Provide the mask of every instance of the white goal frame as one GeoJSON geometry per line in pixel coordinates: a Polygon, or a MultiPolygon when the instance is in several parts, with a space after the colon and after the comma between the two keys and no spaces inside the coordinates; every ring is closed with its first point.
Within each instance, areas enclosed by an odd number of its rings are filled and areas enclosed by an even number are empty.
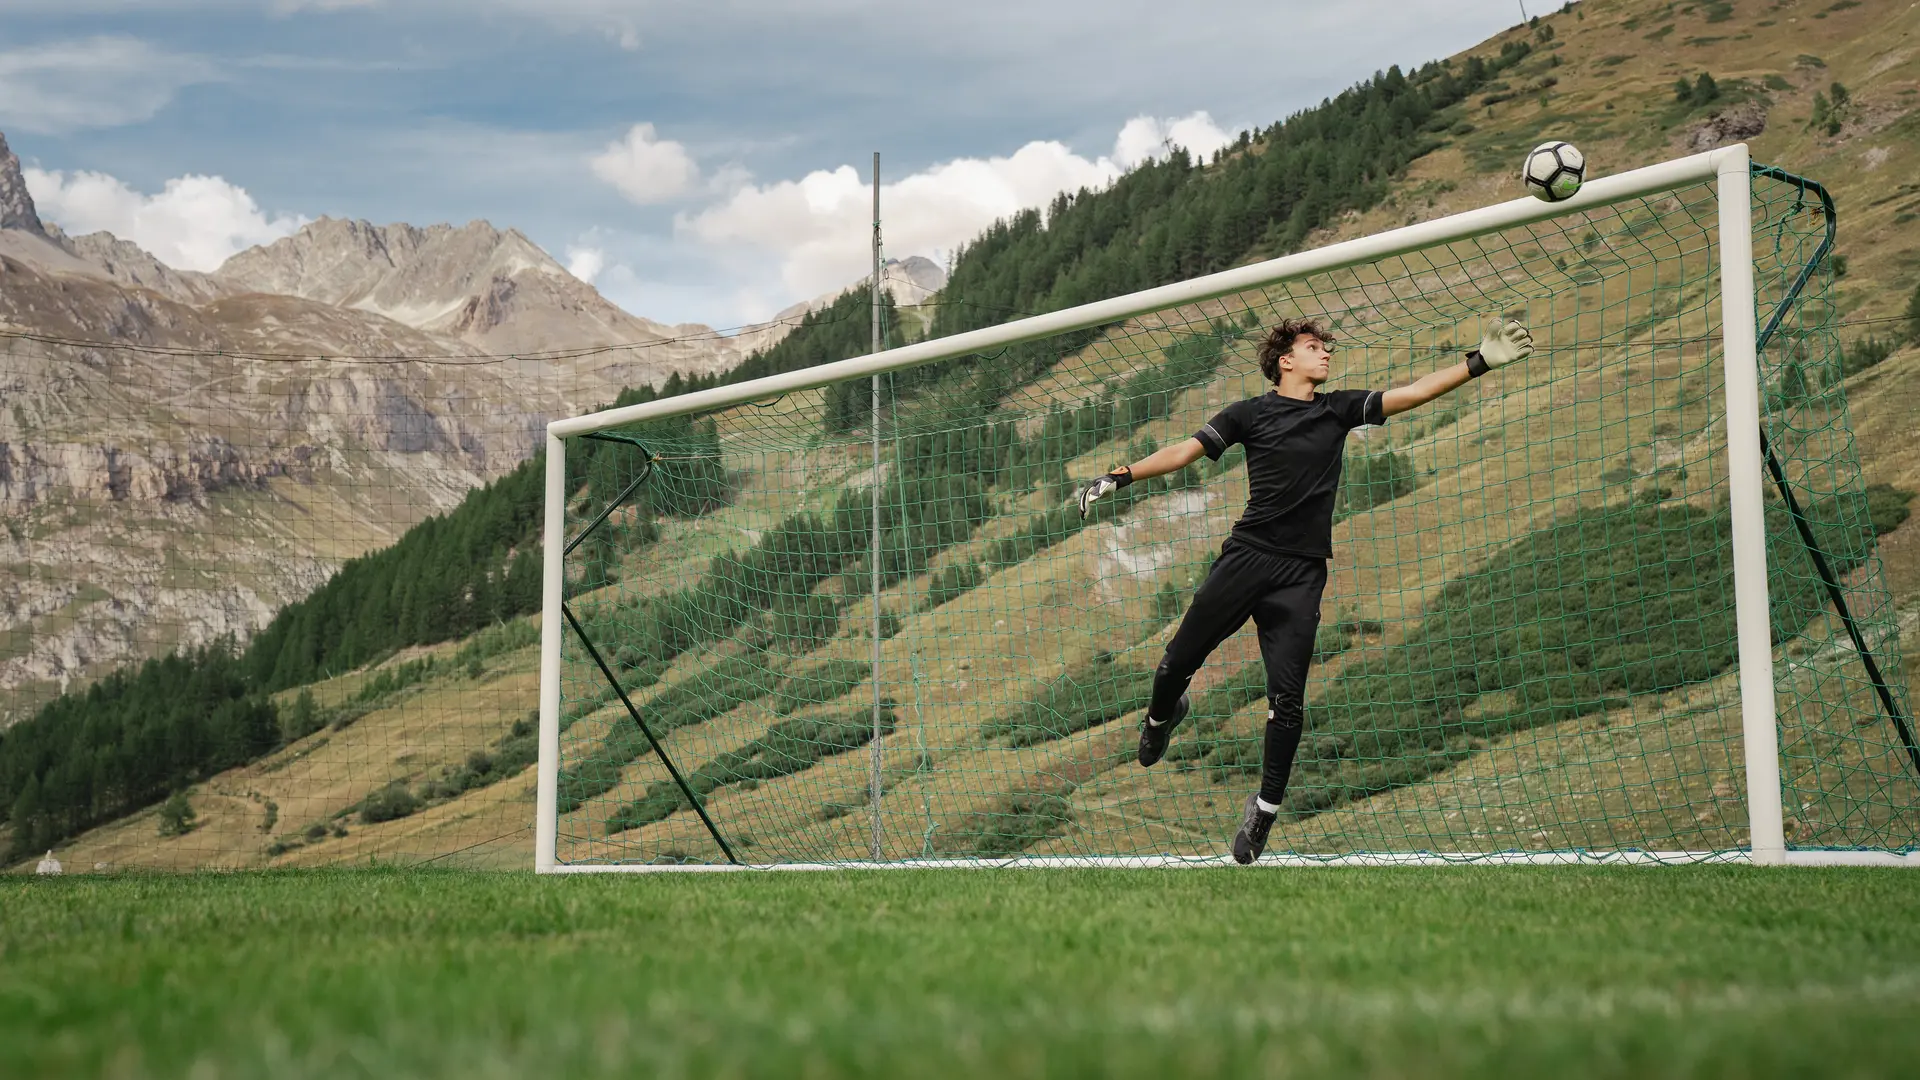
{"type": "Polygon", "coordinates": [[[535,869],[541,873],[572,873],[948,867],[1231,866],[1226,857],[1039,857],[738,865],[567,864],[557,861],[564,569],[567,440],[604,429],[726,407],[1071,332],[1598,208],[1711,180],[1717,184],[1720,293],[1738,663],[1750,847],[1726,851],[1530,851],[1438,853],[1361,853],[1324,857],[1282,854],[1264,857],[1259,864],[1282,866],[1492,864],[1566,865],[1577,864],[1649,865],[1694,862],[1746,862],[1762,865],[1894,865],[1920,868],[1920,853],[1861,850],[1788,850],[1785,843],[1767,575],[1749,148],[1742,143],[1590,181],[1574,197],[1558,203],[1522,198],[1156,288],[847,360],[562,420],[547,425],[535,869]]]}

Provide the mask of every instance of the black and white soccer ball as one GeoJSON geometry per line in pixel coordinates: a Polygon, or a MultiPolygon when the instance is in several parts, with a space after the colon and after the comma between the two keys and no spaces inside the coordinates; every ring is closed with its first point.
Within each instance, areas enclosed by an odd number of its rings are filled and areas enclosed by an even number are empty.
{"type": "Polygon", "coordinates": [[[1583,153],[1569,142],[1556,140],[1542,143],[1528,153],[1523,168],[1523,179],[1528,192],[1543,201],[1556,202],[1569,198],[1578,192],[1584,180],[1585,162],[1583,153]]]}

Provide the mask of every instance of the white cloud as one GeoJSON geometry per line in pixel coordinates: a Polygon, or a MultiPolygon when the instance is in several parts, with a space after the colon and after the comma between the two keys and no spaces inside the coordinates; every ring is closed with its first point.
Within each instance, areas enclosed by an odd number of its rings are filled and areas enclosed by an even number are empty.
{"type": "Polygon", "coordinates": [[[113,127],[147,120],[164,108],[182,86],[210,81],[216,76],[210,65],[200,59],[163,52],[136,38],[103,36],[84,39],[38,43],[28,47],[0,51],[0,128],[51,135],[79,129],[113,127]]]}
{"type": "Polygon", "coordinates": [[[1160,157],[1173,146],[1183,147],[1199,159],[1208,159],[1214,151],[1232,143],[1235,137],[1218,126],[1205,110],[1186,117],[1168,120],[1147,116],[1134,117],[1124,125],[1116,141],[1114,160],[1124,168],[1131,168],[1150,158],[1160,157]]]}
{"type": "Polygon", "coordinates": [[[566,249],[567,269],[571,275],[588,284],[593,284],[606,267],[607,262],[606,253],[599,248],[591,247],[570,246],[566,249]]]}
{"type": "Polygon", "coordinates": [[[698,179],[698,167],[684,146],[678,142],[660,139],[652,123],[640,123],[632,126],[623,139],[610,144],[589,162],[596,176],[620,190],[630,201],[642,205],[668,201],[689,191],[698,179]]]}
{"type": "Polygon", "coordinates": [[[309,220],[303,217],[284,215],[266,216],[246,191],[219,177],[190,175],[169,180],[161,192],[147,196],[112,176],[91,172],[66,173],[29,168],[24,170],[25,182],[43,217],[75,236],[103,230],[139,245],[167,265],[184,270],[211,271],[240,250],[290,235],[309,220]]]}
{"type": "MultiPolygon", "coordinates": [[[[1203,112],[1179,119],[1135,118],[1123,128],[1112,155],[1088,159],[1056,141],[1033,141],[1006,157],[956,159],[882,186],[883,237],[889,256],[935,255],[968,242],[993,223],[1027,208],[1044,207],[1057,193],[1104,187],[1133,165],[1160,154],[1170,142],[1204,155],[1232,140],[1203,112]]],[[[719,204],[677,220],[677,230],[684,236],[721,249],[764,251],[779,259],[781,281],[794,299],[804,299],[840,288],[864,272],[869,256],[866,243],[871,217],[871,181],[851,165],[828,171],[815,171],[798,180],[742,186],[719,204]]]]}

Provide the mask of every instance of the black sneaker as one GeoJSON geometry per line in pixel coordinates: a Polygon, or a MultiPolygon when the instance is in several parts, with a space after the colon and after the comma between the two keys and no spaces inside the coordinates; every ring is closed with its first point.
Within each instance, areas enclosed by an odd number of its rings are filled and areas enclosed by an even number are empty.
{"type": "Polygon", "coordinates": [[[1257,794],[1250,795],[1246,805],[1244,818],[1232,841],[1232,851],[1235,861],[1242,865],[1251,864],[1260,856],[1266,845],[1276,815],[1260,810],[1257,794]]]}
{"type": "Polygon", "coordinates": [[[1183,693],[1177,702],[1175,714],[1172,718],[1158,725],[1150,724],[1144,717],[1141,725],[1138,748],[1138,762],[1143,767],[1150,767],[1161,760],[1167,748],[1172,731],[1183,721],[1189,712],[1190,702],[1188,695],[1183,693]]]}

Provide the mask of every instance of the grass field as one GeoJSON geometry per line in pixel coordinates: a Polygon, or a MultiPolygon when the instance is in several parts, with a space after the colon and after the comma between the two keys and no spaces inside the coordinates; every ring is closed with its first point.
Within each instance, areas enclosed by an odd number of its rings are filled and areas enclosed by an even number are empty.
{"type": "Polygon", "coordinates": [[[1913,1076],[1920,1007],[1920,888],[1907,872],[1690,867],[1108,872],[915,872],[543,879],[503,873],[362,871],[0,881],[0,1076],[920,1076],[1913,1076]]]}

